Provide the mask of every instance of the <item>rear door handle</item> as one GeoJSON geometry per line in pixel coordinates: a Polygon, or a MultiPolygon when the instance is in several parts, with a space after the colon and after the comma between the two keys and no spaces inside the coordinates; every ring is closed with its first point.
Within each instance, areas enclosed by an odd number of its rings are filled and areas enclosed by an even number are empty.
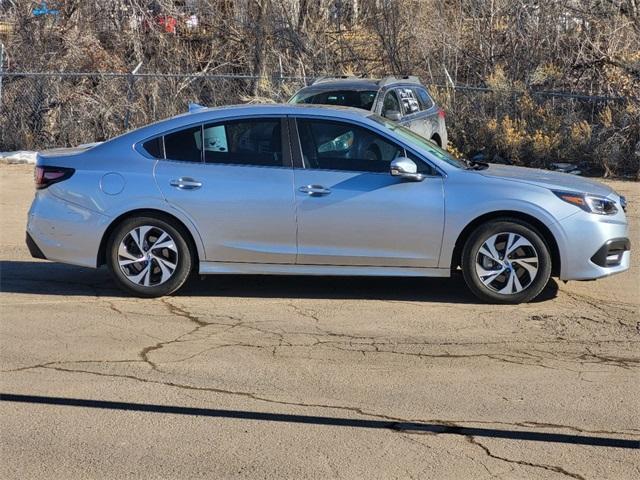
{"type": "Polygon", "coordinates": [[[193,190],[198,189],[202,187],[202,183],[190,177],[179,177],[181,178],[171,180],[170,185],[177,188],[185,190],[193,190]]]}
{"type": "Polygon", "coordinates": [[[311,196],[323,196],[327,195],[331,193],[330,189],[320,185],[307,185],[299,188],[298,191],[302,193],[305,193],[311,196]]]}

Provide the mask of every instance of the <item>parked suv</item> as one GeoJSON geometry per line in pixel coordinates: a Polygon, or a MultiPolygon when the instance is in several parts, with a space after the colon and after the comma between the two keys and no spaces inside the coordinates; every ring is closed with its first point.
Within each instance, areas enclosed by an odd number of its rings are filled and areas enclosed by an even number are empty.
{"type": "Polygon", "coordinates": [[[395,77],[390,76],[380,80],[351,77],[322,77],[309,86],[302,88],[290,99],[288,103],[305,104],[318,104],[354,107],[369,110],[410,129],[422,136],[431,140],[443,149],[447,147],[447,132],[445,122],[445,112],[434,101],[425,86],[414,76],[395,77]]]}

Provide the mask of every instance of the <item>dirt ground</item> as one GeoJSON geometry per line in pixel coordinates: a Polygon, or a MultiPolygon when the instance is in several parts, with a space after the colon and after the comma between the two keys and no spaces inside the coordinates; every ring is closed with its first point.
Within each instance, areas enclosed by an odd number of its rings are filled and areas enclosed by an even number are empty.
{"type": "MultiPolygon", "coordinates": [[[[0,392],[0,477],[53,479],[122,478],[177,478],[512,479],[570,478],[579,479],[640,479],[640,253],[632,255],[632,268],[624,274],[595,282],[552,283],[538,302],[518,306],[479,305],[459,280],[260,277],[220,276],[194,280],[176,296],[150,300],[132,299],[115,288],[107,272],[33,260],[24,245],[26,214],[33,195],[31,166],[0,164],[0,392]]],[[[629,198],[632,246],[640,246],[640,184],[611,181],[612,186],[629,198]]]]}

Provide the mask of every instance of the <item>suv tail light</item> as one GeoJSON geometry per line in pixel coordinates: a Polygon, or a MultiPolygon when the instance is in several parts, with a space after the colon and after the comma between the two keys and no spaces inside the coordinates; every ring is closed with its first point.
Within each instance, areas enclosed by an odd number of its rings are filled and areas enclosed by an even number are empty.
{"type": "Polygon", "coordinates": [[[445,111],[443,109],[439,108],[438,112],[438,116],[443,119],[445,118],[445,111]]]}
{"type": "Polygon", "coordinates": [[[51,185],[65,180],[71,177],[76,169],[63,167],[43,166],[35,166],[34,179],[36,189],[44,189],[51,185]]]}

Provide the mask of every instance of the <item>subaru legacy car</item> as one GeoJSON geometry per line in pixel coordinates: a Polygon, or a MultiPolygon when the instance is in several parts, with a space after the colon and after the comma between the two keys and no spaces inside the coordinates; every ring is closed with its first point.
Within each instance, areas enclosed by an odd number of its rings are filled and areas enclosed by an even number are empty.
{"type": "Polygon", "coordinates": [[[628,270],[631,257],[624,198],[603,184],[562,173],[458,160],[414,132],[365,110],[286,104],[204,108],[141,128],[92,147],[40,152],[35,169],[35,198],[28,214],[27,244],[33,257],[90,267],[107,265],[118,285],[135,295],[150,297],[166,295],[178,290],[191,274],[272,274],[449,277],[459,268],[470,290],[484,301],[503,303],[527,302],[538,295],[553,275],[563,280],[590,280],[628,270]]]}
{"type": "Polygon", "coordinates": [[[300,104],[318,104],[355,107],[371,111],[410,129],[446,150],[447,134],[444,110],[436,104],[424,85],[414,76],[397,77],[391,76],[379,80],[344,76],[346,77],[321,77],[312,84],[301,89],[290,98],[289,103],[300,104]]]}

